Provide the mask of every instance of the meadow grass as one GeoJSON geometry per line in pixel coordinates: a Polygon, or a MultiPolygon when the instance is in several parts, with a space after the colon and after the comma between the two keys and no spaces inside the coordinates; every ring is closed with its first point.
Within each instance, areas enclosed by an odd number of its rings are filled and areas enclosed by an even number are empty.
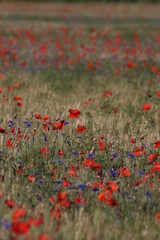
{"type": "MultiPolygon", "coordinates": [[[[2,28],[0,32],[1,45],[0,106],[0,126],[5,132],[1,131],[0,138],[0,239],[74,239],[78,240],[121,239],[160,239],[160,218],[156,216],[160,211],[160,177],[159,162],[159,146],[154,144],[160,140],[160,66],[159,60],[160,41],[158,28],[159,24],[149,16],[147,22],[132,19],[130,24],[116,24],[116,19],[108,23],[104,19],[96,23],[91,17],[88,9],[88,21],[82,16],[76,23],[71,21],[65,22],[62,15],[57,25],[53,21],[51,12],[49,21],[42,17],[35,22],[32,15],[17,23],[18,13],[10,11],[4,22],[0,22],[2,28]],[[80,109],[80,115],[76,118],[69,118],[69,109],[80,109]],[[65,119],[62,129],[53,129],[55,124],[65,119]],[[86,131],[78,132],[78,125],[86,127],[86,131]],[[148,111],[143,108],[144,104],[150,104],[148,111]],[[25,212],[24,216],[16,212],[21,209],[25,212]],[[36,119],[35,114],[39,114],[42,119],[36,119]],[[20,96],[20,100],[14,100],[15,96],[20,96]],[[90,165],[92,160],[98,165],[90,165]],[[104,197],[100,198],[100,193],[104,193],[104,197]],[[17,106],[21,101],[24,106],[17,106]],[[12,204],[5,200],[13,200],[12,204]],[[21,228],[19,223],[25,224],[21,228]],[[86,164],[85,159],[91,162],[86,164]],[[44,120],[44,115],[49,118],[44,120]]],[[[69,12],[71,17],[75,14],[76,8],[72,7],[69,12]]],[[[121,7],[117,12],[121,15],[121,7]]],[[[30,14],[29,7],[26,12],[30,14]]]]}

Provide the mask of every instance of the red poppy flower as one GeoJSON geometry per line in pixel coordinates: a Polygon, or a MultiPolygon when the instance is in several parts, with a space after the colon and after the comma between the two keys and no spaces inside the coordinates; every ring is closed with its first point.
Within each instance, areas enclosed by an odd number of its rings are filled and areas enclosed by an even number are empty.
{"type": "Polygon", "coordinates": [[[0,198],[2,198],[4,194],[1,190],[0,193],[0,198]]]}
{"type": "Polygon", "coordinates": [[[107,204],[108,205],[116,207],[118,207],[118,203],[113,199],[108,199],[107,204]]]}
{"type": "Polygon", "coordinates": [[[14,231],[14,233],[19,235],[22,234],[26,234],[30,229],[30,225],[28,223],[24,222],[13,222],[12,224],[12,228],[11,229],[13,233],[14,231]]]}
{"type": "Polygon", "coordinates": [[[99,163],[94,163],[96,162],[92,159],[87,158],[87,160],[86,158],[83,162],[83,166],[86,167],[87,167],[93,170],[97,170],[101,169],[101,164],[99,163]]]}
{"type": "Polygon", "coordinates": [[[17,175],[20,175],[18,174],[23,175],[23,171],[24,167],[23,166],[19,166],[16,172],[17,172],[17,175]]]}
{"type": "Polygon", "coordinates": [[[159,70],[154,66],[152,68],[152,72],[155,73],[159,70]]]}
{"type": "Polygon", "coordinates": [[[39,234],[38,240],[50,240],[51,239],[49,234],[41,234],[40,236],[39,234]]]}
{"type": "Polygon", "coordinates": [[[57,201],[59,202],[67,200],[67,193],[60,191],[62,192],[58,192],[57,197],[57,201]]]}
{"type": "Polygon", "coordinates": [[[44,221],[43,216],[41,216],[37,219],[31,217],[28,221],[28,223],[29,225],[37,227],[44,223],[44,221]]]}
{"type": "Polygon", "coordinates": [[[99,163],[95,163],[92,165],[92,169],[95,170],[100,170],[101,168],[101,164],[99,163]]]}
{"type": "Polygon", "coordinates": [[[76,197],[75,200],[75,204],[80,204],[84,205],[86,201],[86,199],[82,197],[81,193],[80,196],[76,197]]]}
{"type": "Polygon", "coordinates": [[[0,88],[0,93],[3,93],[4,91],[4,89],[2,88],[0,88]]]}
{"type": "Polygon", "coordinates": [[[131,185],[135,186],[139,186],[145,181],[141,179],[141,178],[139,179],[131,185]]]}
{"type": "Polygon", "coordinates": [[[156,219],[160,225],[160,213],[159,211],[156,215],[156,219]]]}
{"type": "Polygon", "coordinates": [[[87,132],[86,127],[84,126],[78,125],[76,129],[77,132],[79,133],[83,132],[87,132]]]}
{"type": "Polygon", "coordinates": [[[59,129],[57,130],[62,130],[62,129],[64,125],[65,120],[63,120],[54,124],[53,125],[53,130],[59,129]]]}
{"type": "Polygon", "coordinates": [[[69,109],[70,114],[69,115],[68,117],[71,118],[78,118],[80,114],[80,110],[76,109],[69,109]]]}
{"type": "Polygon", "coordinates": [[[50,152],[47,147],[43,147],[42,149],[41,147],[40,153],[41,155],[46,156],[50,154],[50,152]]]}
{"type": "Polygon", "coordinates": [[[7,90],[10,91],[12,90],[12,87],[11,86],[7,86],[7,90]]]}
{"type": "Polygon", "coordinates": [[[21,85],[18,83],[13,83],[13,87],[16,89],[21,85]]]}
{"type": "Polygon", "coordinates": [[[100,183],[96,182],[93,183],[93,188],[99,188],[100,187],[100,183]]]}
{"type": "Polygon", "coordinates": [[[54,210],[50,212],[50,216],[53,217],[53,215],[55,219],[61,219],[61,218],[63,214],[63,212],[58,209],[54,209],[54,210]],[[54,212],[54,216],[53,214],[54,212]]]}
{"type": "Polygon", "coordinates": [[[150,104],[144,104],[143,107],[143,111],[150,110],[151,106],[150,104]]]}
{"type": "Polygon", "coordinates": [[[4,97],[1,99],[2,103],[6,103],[4,102],[8,101],[8,97],[4,97]]]}
{"type": "Polygon", "coordinates": [[[20,101],[21,100],[21,96],[16,96],[12,99],[15,101],[20,101]]]}
{"type": "Polygon", "coordinates": [[[2,73],[0,73],[0,78],[3,78],[5,75],[2,73]]]}
{"type": "Polygon", "coordinates": [[[154,143],[154,148],[159,148],[160,146],[160,140],[154,143]]]}
{"type": "Polygon", "coordinates": [[[28,181],[33,182],[35,181],[35,177],[33,176],[28,176],[28,181]]]}
{"type": "Polygon", "coordinates": [[[158,172],[160,172],[160,162],[156,162],[154,165],[153,167],[152,165],[151,172],[151,173],[158,172]]]}
{"type": "Polygon", "coordinates": [[[34,116],[35,118],[40,120],[41,119],[43,118],[38,114],[35,114],[34,116]]]}
{"type": "Polygon", "coordinates": [[[128,62],[127,67],[129,68],[133,66],[133,60],[132,59],[128,62]]]}
{"type": "Polygon", "coordinates": [[[19,208],[21,209],[17,209],[13,212],[12,217],[12,221],[14,222],[18,220],[19,220],[19,219],[24,217],[26,213],[24,210],[25,209],[19,208]]]}
{"type": "Polygon", "coordinates": [[[158,157],[160,155],[158,154],[151,153],[148,157],[148,161],[151,162],[155,161],[158,157]]]}
{"type": "Polygon", "coordinates": [[[98,142],[99,151],[105,150],[106,148],[106,146],[104,144],[104,140],[102,139],[101,138],[98,142]]]}
{"type": "Polygon", "coordinates": [[[86,105],[94,101],[93,100],[92,98],[89,98],[88,101],[83,102],[82,104],[86,105]]]}
{"type": "Polygon", "coordinates": [[[107,186],[109,190],[113,192],[118,190],[118,186],[114,181],[110,181],[106,183],[107,186]]]}
{"type": "Polygon", "coordinates": [[[141,155],[139,154],[144,154],[142,155],[146,154],[146,152],[143,146],[140,148],[135,148],[134,150],[134,154],[137,156],[141,155]]]}
{"type": "Polygon", "coordinates": [[[20,64],[24,67],[26,67],[27,63],[24,61],[20,64]]]}
{"type": "Polygon", "coordinates": [[[135,139],[131,138],[130,137],[130,142],[133,143],[135,143],[135,139]]]}
{"type": "Polygon", "coordinates": [[[104,100],[107,96],[112,96],[112,91],[105,91],[103,96],[104,100]]]}
{"type": "Polygon", "coordinates": [[[75,166],[72,164],[71,163],[71,167],[69,171],[68,172],[69,177],[70,176],[74,176],[75,175],[76,177],[77,173],[75,166]]]}
{"type": "Polygon", "coordinates": [[[23,106],[23,102],[19,102],[18,101],[17,106],[22,107],[23,106]]]}
{"type": "Polygon", "coordinates": [[[14,148],[13,141],[12,137],[11,139],[10,137],[7,141],[7,146],[10,148],[14,148]]]}
{"type": "Polygon", "coordinates": [[[50,196],[49,201],[51,204],[55,199],[55,197],[54,196],[50,196]]]}
{"type": "Polygon", "coordinates": [[[152,81],[150,81],[149,80],[148,85],[152,85],[152,81]]]}
{"type": "Polygon", "coordinates": [[[114,108],[113,111],[114,113],[118,113],[118,112],[117,108],[114,108]]]}
{"type": "Polygon", "coordinates": [[[116,69],[115,71],[115,75],[119,75],[120,71],[120,69],[116,69]]]}
{"type": "Polygon", "coordinates": [[[43,130],[47,131],[46,130],[48,129],[49,131],[48,123],[44,124],[42,124],[43,126],[43,130]]]}
{"type": "Polygon", "coordinates": [[[0,133],[6,133],[5,129],[4,129],[0,127],[0,133]]]}
{"type": "Polygon", "coordinates": [[[47,115],[45,116],[43,116],[43,122],[47,121],[47,120],[51,118],[47,115]]]}
{"type": "Polygon", "coordinates": [[[77,152],[79,153],[77,154],[82,155],[84,154],[88,151],[86,150],[81,150],[77,152]]]}
{"type": "Polygon", "coordinates": [[[15,206],[15,202],[11,200],[7,199],[6,198],[5,203],[9,208],[13,208],[15,206]]]}
{"type": "Polygon", "coordinates": [[[101,202],[105,200],[106,198],[106,196],[104,192],[100,192],[98,196],[98,201],[101,202]]]}
{"type": "Polygon", "coordinates": [[[58,150],[58,155],[60,156],[64,155],[64,151],[58,150]]]}
{"type": "Polygon", "coordinates": [[[128,168],[124,167],[121,167],[120,170],[119,170],[122,177],[127,177],[131,176],[131,174],[128,168]]]}

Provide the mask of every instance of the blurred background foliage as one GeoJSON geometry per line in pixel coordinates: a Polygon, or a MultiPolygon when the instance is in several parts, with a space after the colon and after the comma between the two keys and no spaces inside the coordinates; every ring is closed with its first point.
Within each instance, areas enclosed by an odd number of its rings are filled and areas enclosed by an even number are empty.
{"type": "MultiPolygon", "coordinates": [[[[7,0],[7,2],[32,2],[36,3],[34,2],[41,3],[49,2],[62,3],[160,3],[160,0],[7,0]]],[[[0,0],[0,2],[6,2],[6,0],[0,0]]]]}

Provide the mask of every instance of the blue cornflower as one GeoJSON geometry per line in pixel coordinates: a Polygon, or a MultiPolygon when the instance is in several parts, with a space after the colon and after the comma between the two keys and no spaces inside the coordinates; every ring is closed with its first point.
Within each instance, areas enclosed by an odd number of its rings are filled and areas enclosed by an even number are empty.
{"type": "Polygon", "coordinates": [[[94,192],[100,191],[98,190],[100,189],[96,187],[92,189],[94,192]]]}
{"type": "Polygon", "coordinates": [[[61,163],[63,161],[60,159],[56,159],[58,160],[54,160],[54,163],[58,162],[56,163],[61,163]]]}
{"type": "Polygon", "coordinates": [[[127,194],[126,193],[126,198],[127,200],[131,200],[133,198],[127,194]]]}
{"type": "Polygon", "coordinates": [[[11,127],[15,125],[16,124],[12,121],[10,121],[8,125],[8,127],[11,127]]]}
{"type": "Polygon", "coordinates": [[[150,197],[151,196],[151,192],[147,191],[145,195],[146,197],[150,197]]]}
{"type": "Polygon", "coordinates": [[[28,126],[26,127],[31,127],[33,125],[28,121],[27,121],[22,122],[28,126]]]}
{"type": "Polygon", "coordinates": [[[3,225],[4,228],[9,229],[11,228],[12,224],[10,223],[4,222],[3,225]]]}
{"type": "Polygon", "coordinates": [[[112,170],[108,171],[110,172],[111,176],[115,177],[117,173],[117,171],[112,170]]]}
{"type": "Polygon", "coordinates": [[[74,185],[72,186],[68,186],[67,188],[68,190],[72,190],[76,188],[74,185]]]}
{"type": "Polygon", "coordinates": [[[40,172],[36,172],[32,175],[35,177],[40,175],[40,172]]]}
{"type": "Polygon", "coordinates": [[[79,184],[78,187],[80,190],[84,191],[86,186],[83,184],[79,184]]]}
{"type": "Polygon", "coordinates": [[[48,142],[48,139],[46,135],[44,135],[44,141],[47,142],[48,142]]]}
{"type": "Polygon", "coordinates": [[[144,171],[139,170],[139,174],[142,175],[146,174],[145,173],[144,171]]]}
{"type": "Polygon", "coordinates": [[[133,153],[127,153],[127,156],[130,157],[134,158],[135,156],[135,154],[133,153]]]}
{"type": "Polygon", "coordinates": [[[77,157],[78,153],[79,152],[71,152],[72,155],[76,155],[77,157]]]}
{"type": "Polygon", "coordinates": [[[38,197],[37,195],[37,200],[40,201],[42,201],[42,196],[40,194],[38,197]]]}
{"type": "Polygon", "coordinates": [[[113,158],[117,158],[118,156],[118,154],[117,153],[113,153],[112,156],[113,158]]]}
{"type": "Polygon", "coordinates": [[[62,184],[62,182],[63,181],[59,180],[54,181],[57,183],[55,184],[62,184]]]}
{"type": "Polygon", "coordinates": [[[44,180],[42,179],[38,180],[37,179],[36,184],[40,185],[43,184],[44,184],[44,180]]]}
{"type": "Polygon", "coordinates": [[[80,204],[79,205],[78,203],[77,208],[84,208],[84,205],[80,204]]]}
{"type": "Polygon", "coordinates": [[[70,123],[66,121],[65,120],[64,125],[66,125],[70,124],[70,123]]]}
{"type": "Polygon", "coordinates": [[[93,158],[95,155],[92,153],[90,153],[86,155],[88,158],[93,158]]]}

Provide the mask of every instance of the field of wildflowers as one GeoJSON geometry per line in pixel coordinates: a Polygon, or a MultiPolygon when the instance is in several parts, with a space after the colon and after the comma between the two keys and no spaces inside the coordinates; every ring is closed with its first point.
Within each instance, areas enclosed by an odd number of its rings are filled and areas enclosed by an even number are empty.
{"type": "Polygon", "coordinates": [[[69,4],[37,4],[31,3],[13,4],[0,3],[0,10],[0,186],[0,239],[8,239],[12,240],[23,239],[53,240],[58,239],[66,240],[133,239],[160,239],[160,19],[160,5],[83,4],[79,5],[69,4]]]}

